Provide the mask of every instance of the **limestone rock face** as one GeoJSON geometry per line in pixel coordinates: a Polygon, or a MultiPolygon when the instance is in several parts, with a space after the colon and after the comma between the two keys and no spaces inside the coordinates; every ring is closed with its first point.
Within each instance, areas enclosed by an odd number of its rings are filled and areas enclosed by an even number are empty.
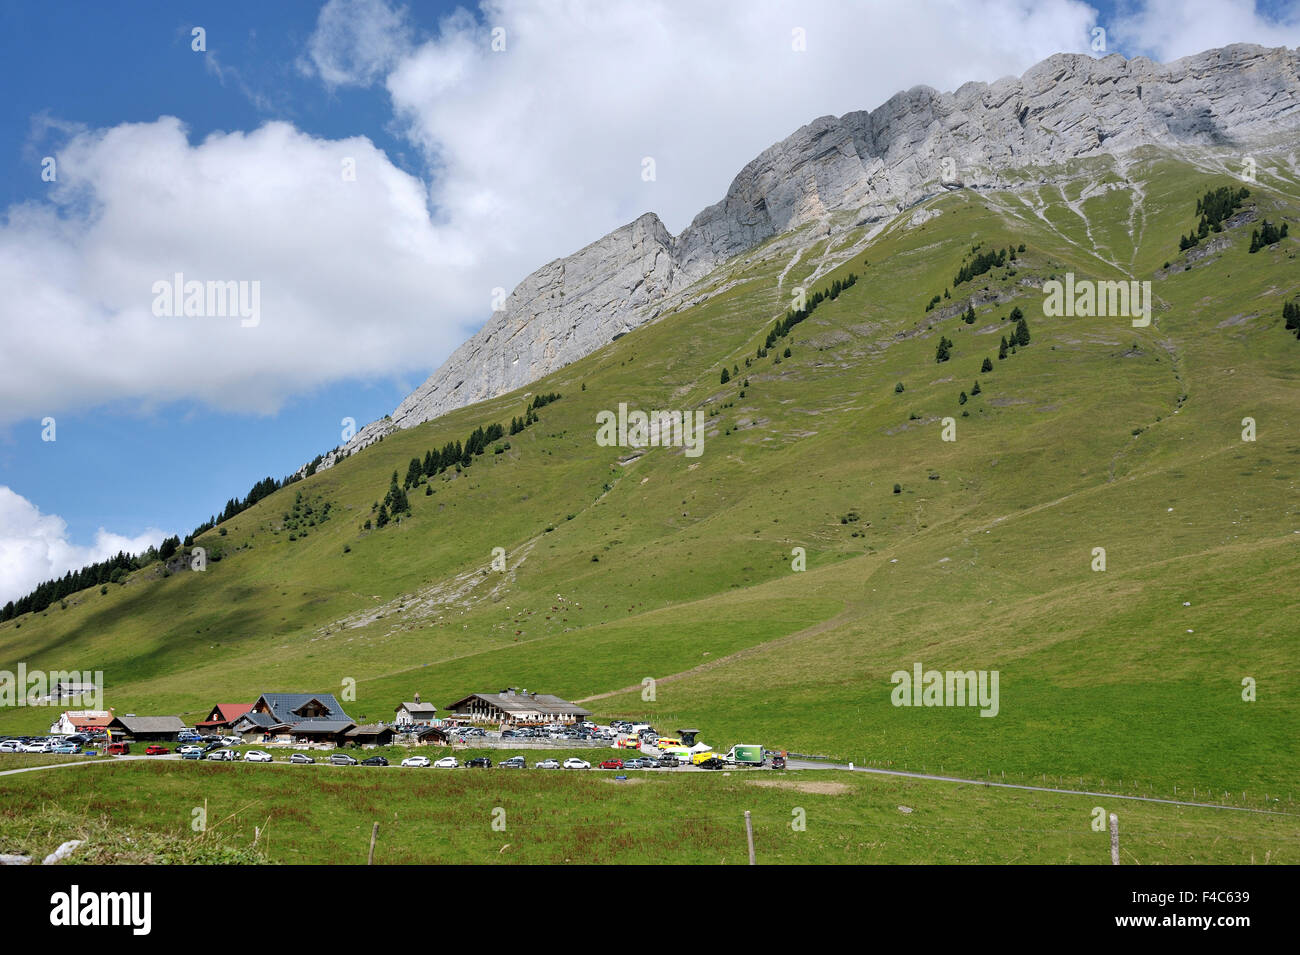
{"type": "Polygon", "coordinates": [[[673,286],[678,270],[672,251],[673,239],[656,214],[648,213],[568,257],[553,261],[524,279],[478,333],[457,349],[437,372],[401,403],[391,417],[397,427],[409,427],[456,408],[511,391],[580,358],[645,320],[630,322],[626,318],[641,311],[653,318],[652,306],[673,286]]]}
{"type": "Polygon", "coordinates": [[[827,220],[831,229],[847,229],[890,218],[946,188],[1014,188],[1018,183],[1047,181],[1050,166],[1099,153],[1121,154],[1142,145],[1215,147],[1244,150],[1250,145],[1292,143],[1300,136],[1300,51],[1238,44],[1161,65],[1145,58],[1055,54],[1020,76],[964,85],[950,94],[920,86],[897,94],[874,110],[818,118],[760,154],[740,171],[720,201],[702,211],[679,236],[672,237],[655,214],[646,214],[574,254],[543,266],[520,284],[499,311],[396,409],[390,421],[366,426],[348,446],[330,454],[320,467],[396,428],[411,427],[459,407],[514,390],[584,356],[660,314],[665,297],[683,290],[733,257],[770,238],[816,220],[827,220]]]}

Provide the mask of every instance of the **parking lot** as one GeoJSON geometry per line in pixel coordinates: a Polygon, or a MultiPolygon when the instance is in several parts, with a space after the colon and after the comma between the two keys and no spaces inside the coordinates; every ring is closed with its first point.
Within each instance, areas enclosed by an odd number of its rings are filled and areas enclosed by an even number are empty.
{"type": "Polygon", "coordinates": [[[662,737],[652,726],[616,721],[608,725],[508,727],[498,732],[475,726],[449,726],[450,746],[434,746],[397,743],[343,748],[265,740],[259,743],[238,737],[201,736],[190,732],[182,742],[108,739],[74,734],[0,739],[0,754],[22,754],[62,763],[61,757],[89,759],[122,757],[192,761],[378,768],[453,770],[494,769],[510,770],[624,772],[701,772],[782,766],[781,755],[763,749],[761,762],[755,758],[756,747],[734,747],[727,754],[696,743],[693,752],[674,737],[662,737]]]}

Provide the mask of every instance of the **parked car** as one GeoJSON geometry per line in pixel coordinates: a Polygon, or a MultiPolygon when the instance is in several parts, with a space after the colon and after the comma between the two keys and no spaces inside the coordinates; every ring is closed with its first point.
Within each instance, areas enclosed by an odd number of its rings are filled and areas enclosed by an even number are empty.
{"type": "Polygon", "coordinates": [[[15,740],[6,740],[0,743],[0,753],[17,753],[22,751],[24,745],[20,742],[15,740]]]}
{"type": "Polygon", "coordinates": [[[294,753],[289,757],[289,762],[295,764],[315,764],[315,759],[309,755],[302,753],[294,753]]]}
{"type": "Polygon", "coordinates": [[[224,744],[217,742],[211,742],[202,747],[202,752],[207,753],[222,748],[224,744]]]}
{"type": "Polygon", "coordinates": [[[535,768],[540,769],[549,770],[560,769],[560,763],[554,759],[548,758],[538,762],[535,764],[535,768]]]}
{"type": "Polygon", "coordinates": [[[490,758],[484,756],[471,759],[465,764],[467,768],[492,768],[492,762],[490,758]]]}
{"type": "Polygon", "coordinates": [[[616,758],[613,758],[602,761],[599,765],[601,769],[614,770],[625,768],[623,760],[616,758]]]}
{"type": "Polygon", "coordinates": [[[453,769],[459,767],[459,762],[455,756],[448,756],[439,759],[433,763],[433,768],[449,768],[453,769]]]}
{"type": "Polygon", "coordinates": [[[215,741],[228,746],[236,746],[243,742],[242,738],[238,736],[228,736],[224,737],[217,737],[215,741]]]}
{"type": "Polygon", "coordinates": [[[212,751],[205,751],[201,758],[206,760],[217,761],[235,761],[238,755],[232,750],[223,748],[212,751]]]}
{"type": "Polygon", "coordinates": [[[28,743],[24,745],[22,751],[26,753],[45,753],[52,752],[54,747],[53,744],[45,740],[39,740],[28,743]]]}
{"type": "Polygon", "coordinates": [[[660,757],[657,761],[660,768],[674,768],[682,764],[677,757],[670,755],[660,757]]]}
{"type": "Polygon", "coordinates": [[[170,750],[164,746],[156,744],[152,744],[147,747],[145,751],[146,756],[164,755],[170,753],[170,750]]]}
{"type": "Polygon", "coordinates": [[[773,756],[771,760],[771,766],[775,769],[786,769],[786,756],[777,754],[773,756]]]}
{"type": "Polygon", "coordinates": [[[407,768],[429,768],[431,765],[431,760],[425,756],[411,756],[401,761],[400,766],[407,768]]]}
{"type": "Polygon", "coordinates": [[[187,744],[179,747],[177,751],[180,755],[185,756],[192,753],[201,755],[204,751],[202,747],[192,744],[187,744]]]}
{"type": "Polygon", "coordinates": [[[527,764],[524,756],[514,756],[503,761],[498,764],[498,768],[521,769],[527,769],[527,764]]]}
{"type": "Polygon", "coordinates": [[[590,763],[584,760],[574,757],[572,757],[565,760],[563,764],[563,769],[574,769],[585,770],[590,769],[590,763]]]}
{"type": "Polygon", "coordinates": [[[361,761],[361,765],[368,766],[388,766],[389,762],[385,757],[377,755],[368,758],[361,761]]]}
{"type": "Polygon", "coordinates": [[[725,760],[715,755],[710,758],[701,761],[695,764],[700,768],[707,769],[724,769],[727,765],[725,760]]]}
{"type": "Polygon", "coordinates": [[[248,762],[267,763],[272,762],[273,758],[270,754],[263,751],[253,750],[249,750],[244,755],[243,759],[248,762]]]}
{"type": "Polygon", "coordinates": [[[52,752],[63,755],[76,754],[80,752],[80,747],[74,743],[64,742],[55,745],[52,752]]]}
{"type": "Polygon", "coordinates": [[[358,761],[353,757],[344,753],[332,753],[329,758],[329,763],[333,765],[357,765],[358,761]]]}
{"type": "Polygon", "coordinates": [[[115,742],[109,744],[106,749],[107,755],[115,756],[126,755],[130,755],[130,744],[123,742],[115,742]]]}
{"type": "Polygon", "coordinates": [[[192,747],[182,748],[186,751],[180,753],[182,760],[199,760],[203,758],[202,751],[199,747],[190,746],[192,747]]]}

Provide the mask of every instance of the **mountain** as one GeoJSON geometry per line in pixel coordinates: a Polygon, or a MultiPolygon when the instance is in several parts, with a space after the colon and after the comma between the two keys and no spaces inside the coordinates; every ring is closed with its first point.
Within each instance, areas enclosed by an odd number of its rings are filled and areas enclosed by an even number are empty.
{"type": "Polygon", "coordinates": [[[684,301],[681,293],[723,263],[772,238],[814,221],[824,221],[831,235],[883,221],[958,182],[971,189],[994,189],[1059,181],[1068,160],[1103,153],[1120,156],[1144,145],[1236,147],[1293,135],[1300,108],[1300,51],[1237,44],[1160,65],[1145,58],[1059,54],[1040,62],[1018,78],[966,84],[951,94],[920,86],[896,95],[875,110],[819,118],[763,152],[739,172],[722,200],[701,212],[678,237],[671,236],[657,216],[650,212],[568,257],[555,260],[528,276],[490,319],[386,419],[363,428],[351,442],[325,456],[320,468],[396,429],[414,426],[458,408],[520,388],[586,355],[684,301]]]}
{"type": "MultiPolygon", "coordinates": [[[[593,303],[638,272],[614,278],[620,249],[636,243],[664,294],[655,321],[604,326],[604,344],[531,382],[411,426],[271,494],[195,539],[208,555],[204,572],[154,564],[0,625],[0,670],[101,670],[116,711],[202,719],[216,702],[248,702],[264,691],[350,694],[347,713],[360,723],[386,718],[415,692],[441,707],[468,694],[517,685],[579,701],[600,719],[631,718],[669,730],[698,726],[708,744],[753,743],[870,766],[1080,790],[1093,795],[1004,792],[1015,805],[986,803],[986,788],[910,780],[855,796],[807,790],[828,776],[785,777],[799,791],[766,790],[755,824],[818,841],[820,857],[901,861],[1105,861],[1105,836],[1089,829],[1090,812],[1133,794],[1271,810],[1267,815],[1120,802],[1126,851],[1142,862],[1300,862],[1293,787],[1300,769],[1296,575],[1300,572],[1300,433],[1295,424],[1300,355],[1294,320],[1300,247],[1300,117],[1259,79],[1238,96],[1258,105],[1229,109],[1236,69],[1203,86],[1233,144],[1162,142],[982,170],[958,153],[959,187],[933,176],[877,221],[861,214],[864,192],[807,215],[770,200],[770,225],[754,220],[753,245],[706,271],[650,219],[583,263],[593,303]],[[704,452],[601,443],[596,422],[621,407],[701,415],[704,452]],[[1000,674],[997,715],[968,706],[895,706],[896,675],[923,670],[1000,674]],[[1048,283],[1117,283],[1151,283],[1150,323],[1125,315],[1058,315],[1045,308],[1048,283]],[[799,287],[818,303],[792,322],[791,291],[799,287]],[[790,805],[809,808],[808,832],[790,832],[790,805]],[[407,506],[390,519],[394,473],[407,506]],[[824,821],[837,799],[851,821],[824,821]]],[[[681,815],[672,778],[628,789],[533,772],[467,791],[464,774],[412,781],[448,832],[472,829],[496,805],[508,805],[523,841],[579,862],[619,857],[625,827],[592,850],[541,826],[550,811],[580,827],[633,799],[649,833],[681,815]]],[[[6,777],[0,789],[75,809],[93,798],[138,826],[184,825],[153,805],[195,806],[193,766],[124,764],[113,771],[113,796],[65,789],[73,772],[6,777]]],[[[309,846],[286,860],[309,861],[331,851],[312,827],[343,819],[361,848],[377,803],[334,788],[277,816],[272,846],[309,846]]],[[[732,835],[755,786],[733,775],[702,794],[732,835]]],[[[1187,76],[1233,61],[1249,72],[1294,55],[1232,47],[1187,76]]],[[[0,707],[0,731],[43,732],[49,707],[0,707]]],[[[670,831],[662,859],[714,849],[670,831]]],[[[954,104],[991,96],[996,85],[952,94],[954,104]]],[[[759,192],[774,197],[784,188],[774,173],[759,192]]],[[[1014,101],[980,116],[1018,116],[1014,101]]],[[[252,797],[223,795],[232,812],[252,797]]]]}

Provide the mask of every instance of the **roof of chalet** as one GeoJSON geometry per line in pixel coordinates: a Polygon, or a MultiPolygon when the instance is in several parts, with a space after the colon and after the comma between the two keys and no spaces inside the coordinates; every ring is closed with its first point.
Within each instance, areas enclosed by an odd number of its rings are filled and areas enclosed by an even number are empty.
{"type": "Polygon", "coordinates": [[[314,719],[299,721],[291,725],[291,732],[304,735],[313,734],[333,734],[343,732],[352,728],[355,724],[349,720],[332,720],[314,719]]]}
{"type": "Polygon", "coordinates": [[[431,703],[421,702],[403,702],[397,709],[405,708],[408,713],[433,713],[437,711],[437,707],[431,703]]]}
{"type": "Polygon", "coordinates": [[[158,733],[181,732],[188,728],[179,717],[173,716],[144,717],[136,716],[123,716],[115,718],[112,722],[121,726],[130,733],[158,733]]]}
{"type": "Polygon", "coordinates": [[[258,702],[264,701],[277,721],[284,724],[296,724],[321,720],[333,722],[344,721],[349,724],[353,722],[348,716],[337,699],[331,694],[291,693],[262,693],[253,705],[256,706],[258,702]],[[320,717],[304,717],[295,712],[314,700],[327,708],[327,715],[320,717]]]}
{"type": "Polygon", "coordinates": [[[392,732],[391,728],[383,724],[366,724],[368,725],[357,726],[347,732],[346,736],[353,737],[380,735],[385,732],[392,732]]]}
{"type": "Polygon", "coordinates": [[[589,711],[557,696],[537,693],[526,693],[510,690],[494,694],[488,693],[474,693],[450,705],[447,710],[455,711],[477,699],[487,702],[507,713],[538,712],[544,715],[591,715],[589,711]]]}
{"type": "Polygon", "coordinates": [[[207,726],[223,724],[232,724],[251,710],[254,704],[219,703],[213,708],[220,718],[196,724],[196,726],[207,726]]]}

